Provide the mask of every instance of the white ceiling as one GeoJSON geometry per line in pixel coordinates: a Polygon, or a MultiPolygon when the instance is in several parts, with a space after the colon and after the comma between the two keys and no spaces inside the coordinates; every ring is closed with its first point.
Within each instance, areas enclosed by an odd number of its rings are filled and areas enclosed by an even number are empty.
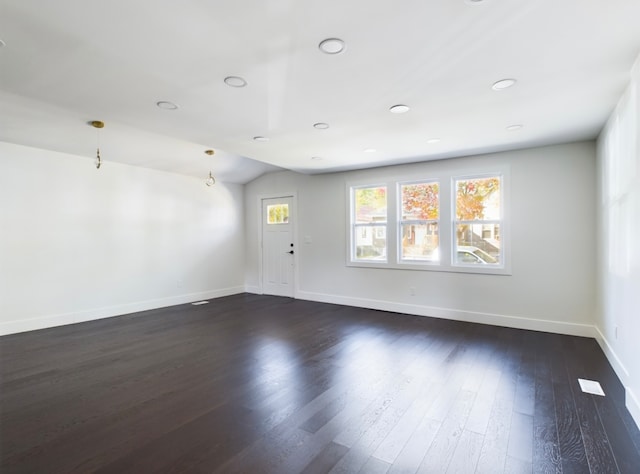
{"type": "Polygon", "coordinates": [[[640,0],[631,0],[455,0],[244,0],[226,1],[204,0],[1,0],[0,9],[0,89],[0,140],[94,158],[98,138],[105,165],[113,161],[205,178],[211,168],[220,181],[244,183],[278,167],[314,173],[433,159],[595,138],[625,88],[634,59],[640,54],[640,0]],[[341,54],[327,55],[317,49],[321,39],[338,36],[348,45],[341,54]],[[502,78],[517,78],[516,86],[498,93],[490,85],[502,78]],[[223,80],[230,75],[243,77],[249,84],[241,89],[227,86],[223,80]],[[404,114],[391,114],[388,109],[394,104],[408,104],[412,109],[404,114]],[[175,112],[157,108],[157,101],[172,101],[180,106],[175,112]],[[98,134],[86,122],[100,119],[107,124],[98,134]],[[327,131],[313,128],[316,121],[329,123],[327,131]],[[507,125],[523,124],[520,131],[506,131],[507,125]],[[208,147],[217,150],[214,158],[203,154],[208,147]],[[253,141],[254,136],[270,137],[268,142],[253,141]]]}

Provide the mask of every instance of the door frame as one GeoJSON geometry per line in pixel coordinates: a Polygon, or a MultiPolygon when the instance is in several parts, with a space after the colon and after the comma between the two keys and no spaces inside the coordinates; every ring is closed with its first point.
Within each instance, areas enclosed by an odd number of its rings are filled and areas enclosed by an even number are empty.
{"type": "Polygon", "coordinates": [[[293,277],[293,294],[292,298],[296,300],[298,293],[298,259],[299,255],[298,236],[298,228],[297,221],[298,217],[297,208],[297,192],[285,192],[281,193],[277,193],[261,194],[257,196],[258,220],[258,258],[259,280],[259,286],[260,294],[264,294],[264,281],[263,258],[263,201],[267,199],[292,198],[292,208],[289,215],[292,216],[292,240],[294,244],[293,277]]]}

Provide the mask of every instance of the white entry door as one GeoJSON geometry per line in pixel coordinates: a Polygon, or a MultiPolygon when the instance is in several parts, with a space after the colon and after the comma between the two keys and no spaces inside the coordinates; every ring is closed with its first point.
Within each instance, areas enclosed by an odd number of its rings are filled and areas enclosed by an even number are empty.
{"type": "Polygon", "coordinates": [[[294,246],[293,217],[293,200],[291,196],[279,198],[262,199],[262,285],[264,294],[290,297],[294,297],[294,267],[296,250],[294,246]]]}

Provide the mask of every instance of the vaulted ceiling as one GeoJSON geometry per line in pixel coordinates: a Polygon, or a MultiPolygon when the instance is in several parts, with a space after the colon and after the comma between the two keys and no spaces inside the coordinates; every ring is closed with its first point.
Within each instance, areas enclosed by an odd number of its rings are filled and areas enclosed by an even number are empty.
{"type": "Polygon", "coordinates": [[[427,160],[595,138],[625,88],[634,59],[640,54],[640,0],[324,0],[240,0],[230,1],[198,0],[1,0],[0,11],[0,140],[93,158],[99,141],[103,159],[205,178],[211,169],[220,181],[244,183],[278,167],[309,173],[317,173],[427,160]],[[344,50],[336,54],[324,54],[318,45],[329,37],[343,40],[344,50]],[[501,79],[516,79],[514,86],[494,91],[492,85],[501,79]],[[247,84],[238,88],[224,82],[230,76],[242,78],[247,84]],[[99,133],[87,124],[94,119],[107,123],[99,133]],[[410,107],[405,113],[391,113],[390,107],[401,104],[410,107]],[[177,105],[175,111],[157,106],[160,101],[177,105]],[[217,151],[213,158],[203,153],[209,147],[217,151]]]}

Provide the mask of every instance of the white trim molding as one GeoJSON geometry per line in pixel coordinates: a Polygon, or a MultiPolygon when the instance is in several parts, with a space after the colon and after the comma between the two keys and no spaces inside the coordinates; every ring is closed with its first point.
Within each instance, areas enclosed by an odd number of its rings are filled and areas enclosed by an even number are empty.
{"type": "Polygon", "coordinates": [[[187,294],[164,298],[123,304],[70,313],[44,315],[27,319],[4,322],[0,323],[0,336],[17,333],[54,327],[84,322],[166,307],[183,304],[206,299],[211,299],[242,293],[246,290],[241,286],[227,288],[187,294]]]}
{"type": "Polygon", "coordinates": [[[626,386],[629,375],[628,371],[614,350],[612,345],[608,341],[598,327],[596,327],[596,333],[595,338],[606,356],[609,362],[625,387],[626,386]]]}
{"type": "Polygon", "coordinates": [[[633,391],[629,388],[625,386],[625,404],[636,424],[636,425],[640,427],[640,400],[633,391]]]}
{"type": "Polygon", "coordinates": [[[596,339],[624,387],[625,391],[625,404],[628,410],[635,421],[636,425],[640,427],[640,400],[637,395],[629,386],[630,375],[627,369],[607,339],[600,330],[600,329],[596,327],[596,339]]]}
{"type": "Polygon", "coordinates": [[[298,299],[373,309],[405,314],[476,323],[520,329],[532,330],[577,336],[596,338],[597,328],[592,325],[571,323],[516,316],[476,312],[454,309],[408,304],[382,300],[349,297],[301,291],[298,295],[298,299]]]}

